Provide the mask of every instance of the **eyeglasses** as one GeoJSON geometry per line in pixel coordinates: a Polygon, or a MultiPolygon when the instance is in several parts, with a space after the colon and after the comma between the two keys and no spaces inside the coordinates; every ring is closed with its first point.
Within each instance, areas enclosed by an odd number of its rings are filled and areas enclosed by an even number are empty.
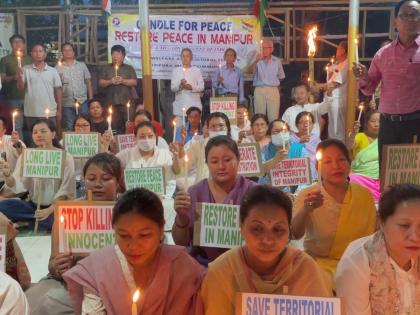
{"type": "Polygon", "coordinates": [[[404,20],[419,21],[420,19],[420,13],[401,13],[397,16],[404,20]]]}

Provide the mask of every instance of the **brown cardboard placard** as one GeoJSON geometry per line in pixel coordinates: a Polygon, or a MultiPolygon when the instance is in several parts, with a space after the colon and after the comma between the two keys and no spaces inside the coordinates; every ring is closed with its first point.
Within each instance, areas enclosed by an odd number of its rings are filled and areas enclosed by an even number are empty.
{"type": "Polygon", "coordinates": [[[237,146],[240,154],[240,159],[238,169],[238,174],[240,174],[247,177],[262,176],[264,172],[263,171],[263,166],[261,152],[260,147],[258,143],[242,143],[237,146]]]}
{"type": "Polygon", "coordinates": [[[220,112],[224,113],[228,117],[231,124],[236,124],[236,115],[238,98],[236,97],[211,97],[210,100],[210,113],[216,112],[220,112]]]}

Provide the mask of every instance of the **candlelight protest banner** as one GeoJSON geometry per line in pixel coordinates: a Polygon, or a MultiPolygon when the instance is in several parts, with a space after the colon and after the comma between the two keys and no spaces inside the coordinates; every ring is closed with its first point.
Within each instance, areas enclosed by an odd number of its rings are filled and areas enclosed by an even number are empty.
{"type": "Polygon", "coordinates": [[[294,186],[298,185],[311,184],[310,162],[309,158],[297,158],[295,159],[289,159],[281,161],[272,169],[270,171],[271,184],[276,187],[287,186],[294,186]]]}
{"type": "Polygon", "coordinates": [[[244,176],[252,177],[255,176],[263,176],[262,163],[261,154],[259,145],[255,143],[246,143],[244,144],[239,144],[238,147],[240,155],[240,160],[239,164],[238,173],[244,176]]]}
{"type": "MultiPolygon", "coordinates": [[[[233,48],[237,53],[237,58],[235,63],[244,73],[245,78],[251,80],[252,76],[249,67],[254,61],[260,50],[261,29],[257,17],[249,15],[238,16],[206,15],[150,15],[150,31],[149,35],[151,48],[153,79],[171,79],[173,68],[181,66],[180,55],[182,48],[190,47],[194,56],[194,63],[203,73],[203,77],[209,77],[220,64],[225,64],[224,53],[227,48],[233,48]]],[[[111,14],[108,18],[108,52],[112,46],[118,44],[124,46],[126,50],[125,62],[133,66],[140,77],[142,72],[140,44],[139,18],[137,14],[111,14]]]]}
{"type": "Polygon", "coordinates": [[[391,185],[407,183],[420,185],[420,144],[399,144],[395,145],[384,145],[382,157],[381,174],[381,187],[382,191],[391,185]]]}
{"type": "Polygon", "coordinates": [[[221,112],[225,114],[229,119],[231,124],[236,124],[237,99],[236,97],[214,97],[210,98],[210,111],[211,113],[216,112],[221,112]]]}
{"type": "Polygon", "coordinates": [[[22,176],[26,177],[35,178],[41,178],[60,179],[63,177],[65,152],[64,150],[56,149],[24,149],[23,154],[22,172],[22,176]]]}
{"type": "Polygon", "coordinates": [[[287,315],[291,314],[308,315],[340,315],[345,313],[342,310],[343,305],[339,298],[332,298],[310,297],[301,296],[281,295],[260,294],[254,293],[236,293],[236,310],[235,315],[287,315]]]}
{"type": "Polygon", "coordinates": [[[1,271],[5,272],[6,256],[6,252],[7,238],[6,233],[7,235],[7,223],[0,223],[0,271],[1,271]]]}
{"type": "Polygon", "coordinates": [[[145,188],[152,191],[157,194],[161,195],[165,195],[165,178],[164,171],[163,167],[149,167],[145,168],[129,168],[124,170],[124,178],[127,190],[135,188],[145,188]]]}
{"type": "Polygon", "coordinates": [[[194,245],[199,246],[222,248],[230,248],[243,244],[243,239],[240,232],[239,217],[239,205],[204,203],[197,203],[197,212],[196,216],[197,220],[194,224],[194,245]]]}
{"type": "Polygon", "coordinates": [[[119,153],[120,152],[125,149],[134,147],[136,144],[136,139],[134,134],[124,134],[120,135],[116,135],[116,140],[119,153]]]}
{"type": "Polygon", "coordinates": [[[59,253],[71,251],[74,254],[86,254],[90,252],[115,243],[115,238],[112,223],[112,213],[114,204],[109,202],[79,201],[63,201],[54,203],[54,216],[55,220],[54,225],[55,241],[53,245],[53,249],[54,253],[59,253]]]}
{"type": "Polygon", "coordinates": [[[65,132],[64,134],[63,141],[65,150],[70,153],[73,157],[78,158],[88,158],[98,153],[99,151],[99,133],[83,133],[65,132]]]}

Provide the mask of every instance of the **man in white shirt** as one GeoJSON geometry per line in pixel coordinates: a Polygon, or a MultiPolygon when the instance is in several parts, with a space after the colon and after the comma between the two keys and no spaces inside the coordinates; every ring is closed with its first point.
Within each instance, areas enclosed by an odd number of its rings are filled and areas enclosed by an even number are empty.
{"type": "Polygon", "coordinates": [[[200,69],[190,64],[193,58],[192,51],[188,48],[184,48],[181,52],[182,67],[175,68],[172,73],[171,84],[171,89],[175,94],[175,99],[173,103],[173,115],[176,116],[177,122],[177,126],[182,126],[183,109],[184,107],[185,114],[189,107],[194,106],[202,110],[201,93],[204,89],[204,81],[200,69]]]}
{"type": "Polygon", "coordinates": [[[296,133],[298,130],[295,121],[298,114],[304,111],[311,112],[314,116],[315,120],[314,124],[313,133],[320,135],[324,126],[323,124],[323,120],[321,116],[327,113],[333,99],[329,97],[325,97],[323,103],[309,103],[310,94],[310,90],[307,84],[301,83],[294,87],[292,91],[292,95],[294,100],[295,100],[296,104],[288,108],[284,113],[282,117],[283,121],[287,122],[291,130],[296,133]]]}

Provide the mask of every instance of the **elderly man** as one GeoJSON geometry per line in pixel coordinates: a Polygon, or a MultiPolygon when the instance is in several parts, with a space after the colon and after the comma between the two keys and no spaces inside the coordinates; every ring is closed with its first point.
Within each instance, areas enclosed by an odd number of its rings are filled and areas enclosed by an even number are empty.
{"type": "Polygon", "coordinates": [[[374,56],[369,70],[361,64],[354,64],[353,71],[359,79],[359,86],[364,95],[372,95],[380,82],[381,90],[379,110],[381,114],[379,135],[378,139],[380,160],[383,144],[412,143],[414,135],[420,135],[420,18],[420,4],[418,0],[401,0],[395,8],[395,24],[398,31],[398,36],[396,40],[380,49],[374,56]]]}
{"type": "Polygon", "coordinates": [[[255,62],[249,67],[254,74],[253,84],[255,88],[254,95],[255,113],[260,113],[267,114],[270,121],[278,118],[280,109],[280,90],[279,92],[280,81],[284,79],[285,75],[280,59],[272,55],[273,49],[273,42],[270,40],[264,40],[261,47],[262,53],[258,54],[255,62]]]}

